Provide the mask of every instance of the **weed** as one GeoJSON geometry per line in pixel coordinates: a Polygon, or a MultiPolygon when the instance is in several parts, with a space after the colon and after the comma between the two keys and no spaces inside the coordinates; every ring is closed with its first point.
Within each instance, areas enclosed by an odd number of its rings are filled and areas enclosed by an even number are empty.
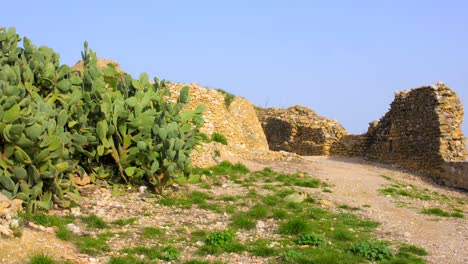
{"type": "Polygon", "coordinates": [[[255,227],[256,225],[256,223],[243,213],[239,213],[231,217],[231,221],[230,225],[233,227],[243,229],[251,229],[255,227]]]}
{"type": "Polygon", "coordinates": [[[31,257],[30,258],[30,264],[52,264],[56,263],[53,258],[44,253],[38,253],[40,254],[36,254],[31,257]]]}
{"type": "Polygon", "coordinates": [[[363,257],[370,260],[377,260],[377,261],[389,259],[393,257],[393,254],[391,250],[384,244],[380,242],[363,242],[353,245],[350,249],[350,251],[355,254],[363,257]]]}
{"type": "Polygon", "coordinates": [[[197,136],[198,136],[198,140],[201,142],[209,143],[210,141],[209,137],[204,133],[200,132],[197,136]]]}
{"type": "Polygon", "coordinates": [[[211,198],[210,197],[208,194],[207,194],[203,192],[198,191],[195,191],[191,192],[190,196],[191,202],[192,200],[194,204],[198,204],[198,205],[206,203],[206,200],[211,198]]]}
{"type": "Polygon", "coordinates": [[[80,237],[76,242],[77,245],[81,253],[88,254],[93,256],[97,255],[102,252],[107,252],[111,251],[111,249],[107,243],[107,240],[114,235],[114,234],[110,232],[105,232],[107,233],[99,234],[95,237],[80,237]]]}
{"type": "Polygon", "coordinates": [[[132,224],[138,219],[136,218],[128,218],[126,219],[118,219],[111,222],[111,224],[119,226],[124,226],[132,224]]]}
{"type": "Polygon", "coordinates": [[[73,217],[69,216],[61,217],[53,215],[48,215],[41,213],[35,214],[21,214],[21,218],[27,221],[30,221],[37,224],[49,227],[54,227],[52,226],[58,227],[56,234],[59,239],[65,240],[69,240],[72,238],[72,234],[66,229],[66,225],[73,222],[73,217]]]}
{"type": "Polygon", "coordinates": [[[262,205],[256,204],[247,212],[247,215],[253,218],[258,219],[264,218],[267,217],[268,213],[268,212],[267,208],[262,205]]]}
{"type": "Polygon", "coordinates": [[[169,261],[173,261],[179,259],[181,255],[180,251],[175,248],[171,246],[168,246],[162,249],[161,259],[164,260],[169,261]]]}
{"type": "Polygon", "coordinates": [[[301,234],[305,233],[310,230],[310,226],[306,219],[300,218],[295,218],[290,220],[289,220],[280,224],[279,230],[278,230],[280,234],[293,235],[301,234]]]}
{"type": "Polygon", "coordinates": [[[269,195],[265,196],[262,200],[265,205],[272,206],[278,205],[280,202],[281,201],[278,196],[274,195],[269,195]]]}
{"type": "Polygon", "coordinates": [[[108,263],[111,264],[145,264],[145,262],[136,258],[137,257],[131,256],[124,256],[114,257],[115,256],[111,257],[108,263]]]}
{"type": "Polygon", "coordinates": [[[275,219],[283,219],[287,218],[288,214],[285,210],[279,209],[273,209],[272,213],[272,217],[275,219]]]}
{"type": "Polygon", "coordinates": [[[59,229],[55,232],[57,237],[62,240],[67,241],[71,240],[73,237],[72,233],[67,229],[63,227],[59,227],[59,229]]]}
{"type": "Polygon", "coordinates": [[[424,249],[413,245],[403,244],[399,246],[399,252],[402,253],[402,252],[412,254],[419,256],[424,256],[428,255],[428,252],[424,249]]]}
{"type": "Polygon", "coordinates": [[[324,238],[318,235],[314,234],[304,234],[299,237],[296,242],[300,245],[305,245],[316,246],[318,247],[323,245],[325,241],[324,238]]]}
{"type": "Polygon", "coordinates": [[[234,235],[232,231],[223,231],[221,232],[216,232],[211,234],[207,237],[206,241],[208,245],[221,246],[221,247],[227,244],[232,242],[234,238],[234,235]]]}
{"type": "Polygon", "coordinates": [[[429,209],[425,209],[421,211],[424,214],[441,216],[442,217],[450,217],[463,218],[464,216],[462,213],[458,212],[452,212],[454,213],[447,212],[439,208],[431,208],[429,209]]]}
{"type": "Polygon", "coordinates": [[[224,99],[225,107],[228,108],[229,108],[232,103],[236,97],[236,96],[232,94],[221,89],[216,89],[216,90],[224,95],[224,99]]]}
{"type": "Polygon", "coordinates": [[[341,229],[337,230],[333,233],[333,238],[339,241],[354,241],[355,239],[355,234],[347,230],[341,229]]]}
{"type": "Polygon", "coordinates": [[[214,149],[214,153],[215,157],[221,157],[221,155],[220,151],[216,149],[215,151],[214,149]]]}
{"type": "Polygon", "coordinates": [[[93,214],[86,216],[79,217],[86,224],[88,228],[96,228],[100,229],[109,228],[109,225],[101,218],[93,214]]]}
{"type": "Polygon", "coordinates": [[[198,168],[194,168],[193,171],[194,174],[204,174],[209,176],[228,175],[243,175],[249,173],[250,171],[246,166],[240,163],[234,164],[231,163],[227,161],[222,162],[216,166],[211,167],[202,169],[198,168]]]}
{"type": "Polygon", "coordinates": [[[214,255],[219,254],[223,252],[241,252],[246,250],[245,246],[234,241],[235,240],[235,236],[233,232],[229,230],[224,231],[216,232],[209,235],[206,239],[206,244],[199,249],[198,253],[203,255],[208,254],[214,255]]]}
{"type": "Polygon", "coordinates": [[[123,253],[131,254],[136,255],[143,255],[147,257],[147,258],[151,260],[159,258],[160,260],[162,257],[162,256],[158,247],[154,247],[136,246],[138,247],[130,248],[126,248],[120,251],[123,253]]]}
{"type": "Polygon", "coordinates": [[[163,231],[157,228],[151,227],[145,227],[144,229],[143,227],[142,234],[144,238],[146,238],[150,239],[157,238],[163,235],[164,233],[163,231]]]}
{"type": "Polygon", "coordinates": [[[359,210],[359,208],[357,207],[352,207],[348,205],[344,204],[337,207],[343,209],[353,211],[359,210]]]}
{"type": "Polygon", "coordinates": [[[264,257],[268,257],[273,256],[277,254],[277,250],[274,248],[270,247],[265,243],[269,242],[263,239],[259,239],[259,240],[253,242],[249,244],[249,246],[248,250],[252,255],[257,256],[264,257]]]}
{"type": "Polygon", "coordinates": [[[228,143],[226,137],[222,134],[218,132],[214,132],[211,137],[211,141],[220,143],[224,145],[228,145],[228,143]]]}

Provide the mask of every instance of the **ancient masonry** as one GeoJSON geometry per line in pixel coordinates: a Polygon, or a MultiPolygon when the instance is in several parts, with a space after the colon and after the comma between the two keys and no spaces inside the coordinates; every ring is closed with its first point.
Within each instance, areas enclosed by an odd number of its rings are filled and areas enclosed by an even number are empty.
{"type": "Polygon", "coordinates": [[[465,150],[465,139],[462,133],[461,126],[464,112],[462,103],[456,94],[441,82],[435,85],[404,91],[397,93],[389,111],[379,120],[371,123],[367,133],[363,135],[352,135],[343,137],[332,146],[330,154],[341,156],[359,156],[372,160],[401,165],[400,166],[418,171],[445,185],[468,189],[468,163],[464,162],[467,154],[465,150]]]}
{"type": "Polygon", "coordinates": [[[468,189],[468,162],[464,162],[467,156],[465,148],[466,142],[461,130],[461,126],[464,112],[462,103],[455,93],[441,82],[433,86],[422,87],[397,93],[389,111],[379,120],[371,123],[367,133],[362,135],[347,135],[346,131],[335,121],[321,117],[311,110],[303,107],[297,106],[287,109],[256,109],[269,144],[270,149],[290,151],[301,155],[321,155],[365,157],[370,160],[393,164],[419,172],[445,185],[468,189]]]}
{"type": "Polygon", "coordinates": [[[257,114],[267,138],[270,150],[278,151],[281,150],[295,153],[301,155],[328,155],[331,146],[339,140],[343,136],[347,134],[344,128],[335,120],[331,120],[324,117],[320,116],[314,111],[308,108],[297,105],[287,109],[269,108],[256,108],[257,114]]]}

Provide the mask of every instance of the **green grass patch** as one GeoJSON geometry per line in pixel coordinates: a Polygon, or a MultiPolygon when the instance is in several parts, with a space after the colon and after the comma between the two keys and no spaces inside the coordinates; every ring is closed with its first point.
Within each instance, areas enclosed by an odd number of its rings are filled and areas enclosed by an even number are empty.
{"type": "Polygon", "coordinates": [[[144,227],[142,231],[142,235],[144,238],[151,239],[158,238],[165,234],[164,233],[161,229],[160,229],[152,227],[144,227]]]}
{"type": "Polygon", "coordinates": [[[108,263],[111,264],[145,264],[145,261],[135,258],[137,257],[131,256],[121,256],[117,257],[113,256],[114,257],[111,257],[108,263]]]}
{"type": "Polygon", "coordinates": [[[339,206],[338,207],[338,208],[351,211],[355,211],[360,210],[358,207],[354,207],[344,204],[339,206]]]}
{"type": "Polygon", "coordinates": [[[350,252],[357,255],[373,261],[378,261],[391,259],[393,257],[393,253],[388,247],[388,246],[383,243],[379,242],[359,242],[361,243],[357,243],[350,248],[350,252]]]}
{"type": "Polygon", "coordinates": [[[428,254],[428,252],[424,249],[420,247],[412,245],[407,244],[403,244],[399,246],[399,252],[402,253],[407,253],[419,256],[427,256],[428,254]]]}
{"type": "Polygon", "coordinates": [[[85,216],[81,216],[80,219],[86,224],[88,228],[102,229],[109,228],[109,224],[101,218],[93,214],[85,216]]]}
{"type": "Polygon", "coordinates": [[[323,237],[316,234],[311,233],[309,234],[304,234],[299,237],[296,242],[300,245],[305,245],[314,246],[318,247],[321,246],[325,243],[325,239],[323,237]]]}
{"type": "Polygon", "coordinates": [[[95,256],[103,252],[110,252],[111,250],[110,246],[107,244],[107,240],[111,237],[115,235],[114,234],[110,232],[106,232],[106,233],[99,234],[94,237],[79,237],[75,242],[81,253],[87,254],[93,256],[95,256]]]}
{"type": "Polygon", "coordinates": [[[211,137],[211,141],[220,143],[224,145],[227,145],[228,144],[227,139],[224,135],[218,132],[214,132],[211,137]]]}
{"type": "Polygon", "coordinates": [[[124,226],[133,224],[137,219],[138,218],[128,218],[126,219],[118,219],[111,222],[111,224],[119,226],[124,226]]]}
{"type": "Polygon", "coordinates": [[[42,213],[37,213],[35,214],[21,214],[20,217],[23,220],[32,222],[36,224],[48,227],[58,227],[58,229],[55,233],[58,238],[66,241],[71,240],[73,236],[71,232],[67,230],[66,225],[74,222],[73,216],[69,215],[63,217],[54,215],[49,215],[42,213]]]}
{"type": "Polygon", "coordinates": [[[230,175],[244,175],[250,172],[250,170],[244,165],[240,163],[235,164],[231,164],[233,163],[226,161],[222,162],[216,166],[211,167],[207,168],[194,168],[193,171],[194,174],[204,174],[208,176],[230,175]]]}
{"type": "Polygon", "coordinates": [[[255,227],[257,223],[244,213],[240,213],[233,215],[231,218],[230,226],[239,229],[251,229],[255,227]]]}
{"type": "Polygon", "coordinates": [[[443,210],[439,208],[430,208],[428,209],[423,209],[421,212],[421,213],[429,215],[434,215],[442,217],[451,217],[460,218],[464,218],[464,214],[457,211],[455,212],[448,212],[443,210]]]}
{"type": "Polygon", "coordinates": [[[44,253],[37,253],[39,254],[34,254],[34,255],[30,257],[30,259],[29,263],[32,264],[54,264],[56,263],[54,259],[48,255],[44,253]]]}
{"type": "Polygon", "coordinates": [[[224,103],[226,108],[229,109],[230,106],[236,97],[236,96],[224,90],[220,89],[216,89],[216,90],[224,95],[224,103]]]}
{"type": "Polygon", "coordinates": [[[306,219],[302,218],[294,218],[281,223],[278,231],[280,234],[289,235],[294,235],[303,234],[307,233],[311,229],[310,225],[306,219]]]}
{"type": "Polygon", "coordinates": [[[257,204],[255,205],[247,211],[247,215],[252,218],[256,219],[260,219],[265,218],[267,217],[269,213],[268,209],[264,206],[259,204],[257,204]]]}

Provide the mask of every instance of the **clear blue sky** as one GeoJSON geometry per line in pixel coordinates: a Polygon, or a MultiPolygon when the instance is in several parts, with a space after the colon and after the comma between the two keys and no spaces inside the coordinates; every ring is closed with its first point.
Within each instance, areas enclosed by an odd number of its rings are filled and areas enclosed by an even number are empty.
{"type": "MultiPolygon", "coordinates": [[[[351,134],[365,132],[370,121],[378,119],[387,111],[396,91],[443,81],[458,93],[465,105],[468,105],[468,1],[433,1],[429,0],[419,1],[272,1],[141,1],[5,1],[1,7],[0,26],[15,26],[20,35],[30,37],[35,44],[50,46],[60,53],[63,63],[74,64],[80,57],[83,42],[87,40],[99,56],[116,60],[121,64],[122,68],[136,77],[141,72],[178,82],[195,82],[209,87],[220,88],[245,98],[260,106],[287,107],[296,104],[308,106],[325,116],[338,119],[351,134]]],[[[468,135],[468,123],[464,122],[464,132],[468,135]]]]}

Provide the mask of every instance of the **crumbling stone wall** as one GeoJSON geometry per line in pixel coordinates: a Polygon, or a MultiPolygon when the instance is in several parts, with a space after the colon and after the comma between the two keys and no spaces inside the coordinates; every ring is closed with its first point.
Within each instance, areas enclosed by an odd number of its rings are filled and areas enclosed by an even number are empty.
{"type": "Polygon", "coordinates": [[[203,87],[194,83],[190,84],[169,83],[168,86],[175,99],[184,85],[189,87],[190,100],[187,109],[193,109],[202,104],[206,105],[206,109],[203,114],[203,117],[205,122],[200,131],[204,133],[209,137],[215,132],[223,134],[226,137],[228,145],[224,146],[220,144],[204,144],[201,148],[201,152],[194,152],[192,156],[194,166],[199,167],[206,167],[216,165],[218,160],[215,153],[217,151],[221,152],[221,157],[226,153],[231,153],[249,158],[261,158],[262,155],[270,154],[268,151],[268,143],[256,114],[253,104],[241,97],[236,97],[228,107],[225,102],[225,94],[216,90],[203,87]]]}
{"type": "Polygon", "coordinates": [[[362,156],[372,160],[395,164],[421,172],[444,184],[468,189],[468,175],[466,161],[465,140],[461,128],[464,112],[462,104],[456,93],[442,83],[438,84],[400,92],[395,95],[395,99],[391,104],[390,110],[377,122],[372,122],[367,133],[359,136],[345,137],[331,148],[331,155],[350,156],[362,156]]]}
{"type": "Polygon", "coordinates": [[[281,150],[295,153],[301,155],[328,155],[331,146],[343,136],[347,134],[344,128],[335,120],[331,120],[320,116],[312,110],[302,106],[297,105],[287,109],[269,108],[256,108],[257,114],[267,138],[270,150],[279,151],[281,150]]]}

